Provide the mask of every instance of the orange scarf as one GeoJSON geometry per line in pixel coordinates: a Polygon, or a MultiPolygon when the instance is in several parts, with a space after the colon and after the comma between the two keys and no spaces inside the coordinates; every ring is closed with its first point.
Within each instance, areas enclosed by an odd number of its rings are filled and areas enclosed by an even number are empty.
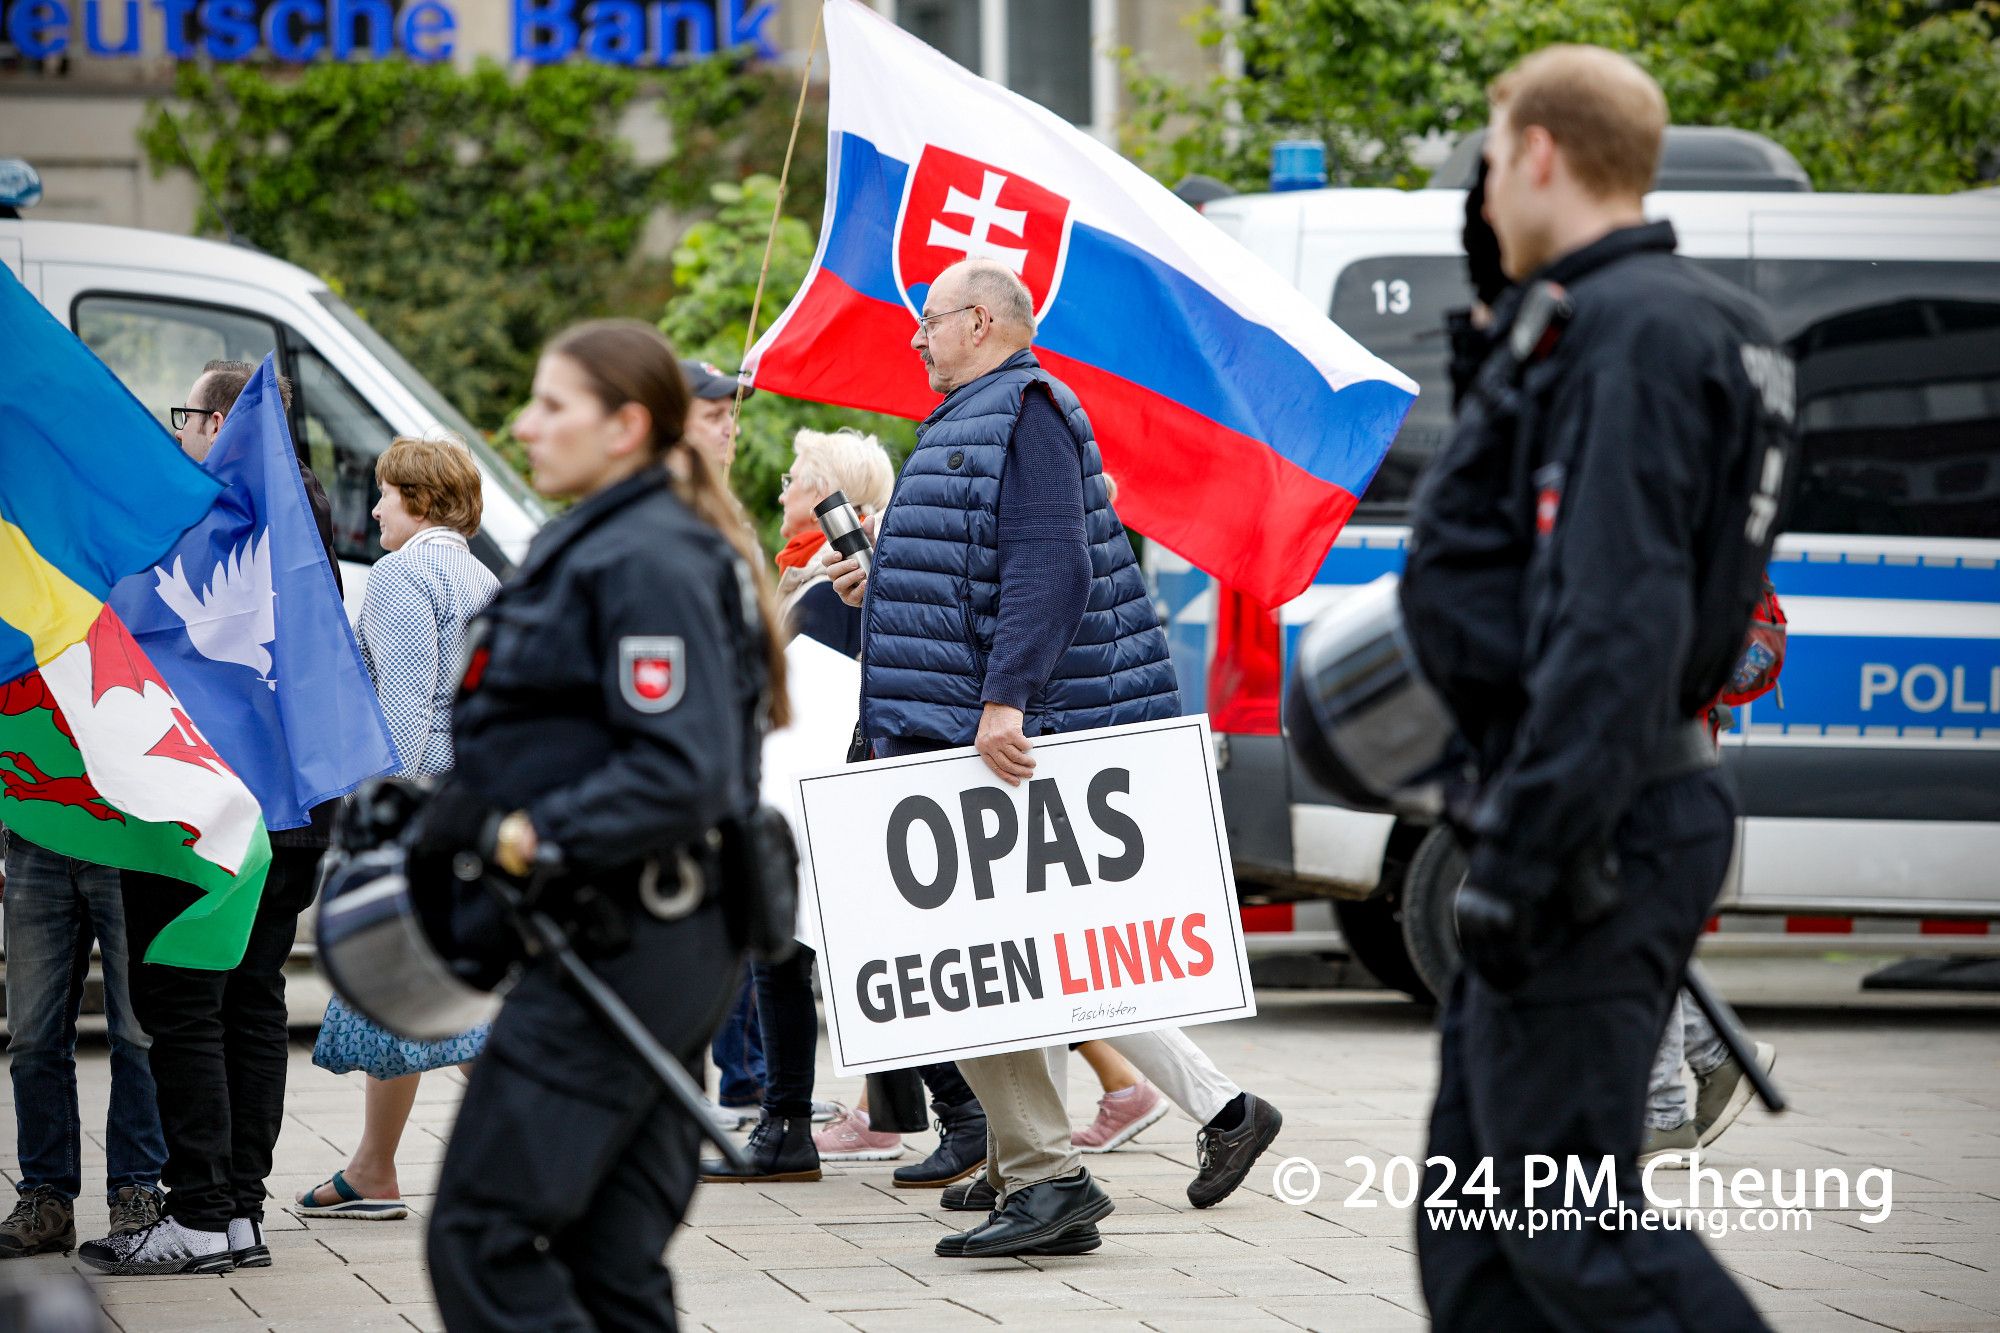
{"type": "Polygon", "coordinates": [[[775,557],[776,565],[783,570],[802,568],[812,560],[826,541],[823,531],[816,527],[811,527],[793,537],[775,557]]]}

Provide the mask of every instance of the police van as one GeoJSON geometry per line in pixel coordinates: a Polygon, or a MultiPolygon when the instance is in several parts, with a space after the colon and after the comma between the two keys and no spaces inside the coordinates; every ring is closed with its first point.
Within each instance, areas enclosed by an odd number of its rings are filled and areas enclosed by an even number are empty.
{"type": "MultiPolygon", "coordinates": [[[[1762,298],[1795,360],[1803,449],[1796,502],[1771,570],[1792,634],[1781,690],[1740,711],[1724,748],[1743,806],[1737,855],[1720,902],[1723,925],[1804,947],[1865,947],[1904,952],[2000,952],[2000,762],[2000,190],[1920,197],[1813,193],[1783,151],[1757,140],[1774,169],[1663,177],[1646,213],[1674,222],[1682,254],[1762,298]]],[[[1445,311],[1471,302],[1460,242],[1464,190],[1448,187],[1416,190],[1318,189],[1213,199],[1204,214],[1289,279],[1349,334],[1420,382],[1422,393],[1352,520],[1304,595],[1271,613],[1154,544],[1147,557],[1186,700],[1204,700],[1216,734],[1222,796],[1248,926],[1283,930],[1334,917],[1351,952],[1385,982],[1420,996],[1437,989],[1456,964],[1448,902],[1464,871],[1454,843],[1439,830],[1337,807],[1289,757],[1279,726],[1279,696],[1299,629],[1361,584],[1401,570],[1413,484],[1450,427],[1445,311]]],[[[1470,182],[1472,145],[1437,177],[1470,182]]],[[[1745,147],[1755,136],[1709,131],[1708,149],[1745,147]]],[[[1689,136],[1676,130],[1664,166],[1672,169],[1689,136]]]]}
{"type": "Polygon", "coordinates": [[[0,163],[0,260],[53,315],[88,344],[142,403],[165,421],[168,408],[182,406],[203,365],[214,358],[257,363],[272,351],[294,387],[290,429],[331,502],[334,545],[351,614],[358,610],[369,567],[384,553],[369,513],[377,499],[374,462],[396,435],[456,434],[470,446],[483,480],[483,519],[471,549],[503,577],[518,562],[546,515],[541,502],[456,408],[320,279],[305,270],[247,247],[128,228],[25,219],[11,215],[39,195],[39,184],[23,163],[0,163]]]}

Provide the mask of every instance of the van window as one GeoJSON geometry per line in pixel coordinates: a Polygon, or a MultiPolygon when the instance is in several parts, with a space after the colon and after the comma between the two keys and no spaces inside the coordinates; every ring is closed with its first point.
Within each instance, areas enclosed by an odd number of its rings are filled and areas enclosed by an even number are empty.
{"type": "MultiPolygon", "coordinates": [[[[493,449],[481,432],[390,343],[331,291],[321,290],[313,294],[322,306],[373,355],[420,404],[468,445],[482,465],[483,472],[538,523],[546,521],[548,512],[539,496],[532,491],[508,463],[493,449]]],[[[512,568],[495,565],[496,572],[506,574],[512,568]]]]}
{"type": "Polygon", "coordinates": [[[396,432],[324,357],[306,340],[288,327],[285,331],[287,352],[294,378],[294,421],[311,467],[322,483],[330,504],[335,557],[370,565],[385,553],[370,513],[378,495],[373,472],[377,457],[387,449],[396,432]]]}
{"type": "Polygon", "coordinates": [[[1462,254],[1366,258],[1346,265],[1337,279],[1330,313],[1333,321],[1370,351],[1416,380],[1421,391],[1373,482],[1361,498],[1360,518],[1397,516],[1409,503],[1421,470],[1448,437],[1452,419],[1449,370],[1450,350],[1444,326],[1446,311],[1470,305],[1472,295],[1462,254]]]}
{"type": "Polygon", "coordinates": [[[165,422],[168,408],[186,405],[188,392],[210,360],[233,360],[257,364],[277,346],[277,326],[247,312],[179,301],[87,293],[77,299],[71,312],[76,334],[141,402],[165,422]]]}
{"type": "Polygon", "coordinates": [[[1752,264],[1755,289],[1772,307],[1781,335],[1798,364],[1798,397],[1803,449],[1802,468],[1788,529],[1797,532],[2000,539],[2000,264],[1920,261],[1758,260],[1752,264]]]}

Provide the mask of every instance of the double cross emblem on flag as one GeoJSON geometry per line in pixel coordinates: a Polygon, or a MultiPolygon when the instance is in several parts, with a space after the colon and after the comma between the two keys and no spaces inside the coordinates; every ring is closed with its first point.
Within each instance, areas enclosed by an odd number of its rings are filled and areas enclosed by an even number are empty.
{"type": "Polygon", "coordinates": [[[1029,180],[935,145],[927,145],[911,175],[897,223],[895,264],[898,287],[914,314],[921,315],[925,291],[945,268],[966,258],[988,258],[1009,267],[1027,286],[1038,318],[1050,306],[1060,285],[1071,211],[1069,200],[1029,180]]]}

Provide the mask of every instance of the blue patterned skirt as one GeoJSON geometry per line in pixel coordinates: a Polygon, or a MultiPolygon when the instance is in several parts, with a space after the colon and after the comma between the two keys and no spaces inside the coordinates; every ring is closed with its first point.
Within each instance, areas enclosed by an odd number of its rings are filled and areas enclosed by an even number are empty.
{"type": "Polygon", "coordinates": [[[359,1070],[379,1079],[389,1079],[465,1062],[479,1056],[491,1026],[485,1023],[457,1036],[429,1042],[405,1040],[382,1028],[349,1007],[336,995],[330,999],[313,1051],[313,1064],[338,1075],[359,1070]]]}

